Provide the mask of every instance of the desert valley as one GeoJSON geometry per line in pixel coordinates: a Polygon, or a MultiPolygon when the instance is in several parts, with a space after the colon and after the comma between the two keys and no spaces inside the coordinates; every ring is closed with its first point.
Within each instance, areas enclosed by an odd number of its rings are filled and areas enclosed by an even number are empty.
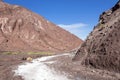
{"type": "Polygon", "coordinates": [[[0,80],[120,80],[120,48],[119,50],[120,44],[120,0],[110,9],[102,13],[99,18],[99,22],[97,24],[94,28],[92,32],[88,35],[86,40],[84,41],[73,34],[65,30],[51,22],[47,20],[43,17],[27,9],[17,5],[13,5],[3,2],[5,1],[0,0],[0,80]]]}

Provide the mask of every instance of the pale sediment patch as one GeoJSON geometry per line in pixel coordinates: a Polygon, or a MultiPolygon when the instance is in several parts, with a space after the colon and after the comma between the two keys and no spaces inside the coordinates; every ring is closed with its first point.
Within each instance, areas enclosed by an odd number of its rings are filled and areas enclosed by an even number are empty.
{"type": "MultiPolygon", "coordinates": [[[[62,73],[62,74],[54,70],[54,68],[51,68],[47,65],[45,64],[51,64],[57,62],[55,61],[47,61],[55,57],[61,56],[63,55],[58,55],[54,56],[51,56],[39,58],[32,61],[31,63],[27,63],[23,65],[18,66],[18,68],[19,69],[15,70],[15,76],[23,76],[21,77],[25,80],[72,80],[67,77],[68,76],[66,73],[62,73]]],[[[68,54],[63,54],[66,55],[68,54]]]]}

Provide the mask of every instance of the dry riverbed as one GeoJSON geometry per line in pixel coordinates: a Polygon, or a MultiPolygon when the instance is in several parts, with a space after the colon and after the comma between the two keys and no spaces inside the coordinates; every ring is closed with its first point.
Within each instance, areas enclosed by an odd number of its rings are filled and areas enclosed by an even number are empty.
{"type": "Polygon", "coordinates": [[[65,53],[65,54],[50,56],[45,56],[38,54],[34,55],[22,54],[0,54],[0,80],[119,80],[119,75],[102,70],[92,69],[90,69],[83,67],[79,64],[81,62],[73,62],[72,59],[74,55],[69,53],[65,53]],[[34,59],[35,60],[29,61],[25,60],[25,58],[27,58],[30,57],[34,59]]]}

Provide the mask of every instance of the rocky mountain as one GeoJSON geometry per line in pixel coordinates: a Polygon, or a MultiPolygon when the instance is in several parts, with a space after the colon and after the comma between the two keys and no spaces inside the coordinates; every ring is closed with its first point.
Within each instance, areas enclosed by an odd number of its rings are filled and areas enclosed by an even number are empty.
{"type": "Polygon", "coordinates": [[[107,11],[102,13],[100,16],[98,25],[96,26],[95,26],[94,30],[90,33],[86,40],[81,46],[77,52],[75,56],[74,60],[80,61],[82,65],[89,67],[91,67],[99,69],[112,71],[116,72],[120,72],[120,0],[119,0],[117,4],[114,7],[107,11]]]}
{"type": "Polygon", "coordinates": [[[37,14],[34,13],[24,8],[17,5],[12,5],[5,3],[1,0],[0,1],[0,51],[35,51],[52,51],[54,52],[67,51],[71,50],[79,46],[82,42],[82,40],[81,40],[72,34],[67,31],[66,31],[45,19],[37,14]]]}

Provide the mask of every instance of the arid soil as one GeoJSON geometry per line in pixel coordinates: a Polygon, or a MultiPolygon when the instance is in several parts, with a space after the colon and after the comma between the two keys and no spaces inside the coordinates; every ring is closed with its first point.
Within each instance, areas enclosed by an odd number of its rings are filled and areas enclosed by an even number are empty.
{"type": "MultiPolygon", "coordinates": [[[[72,61],[73,55],[72,53],[67,53],[67,54],[66,56],[66,52],[64,56],[64,54],[62,54],[58,56],[52,57],[52,58],[45,61],[47,66],[50,68],[52,69],[50,70],[55,70],[56,72],[64,74],[63,73],[69,74],[67,75],[65,76],[71,79],[69,80],[119,80],[120,75],[116,73],[103,70],[87,68],[77,63],[81,63],[79,62],[74,62],[72,61]],[[54,63],[49,63],[52,61],[54,63]]],[[[23,76],[13,76],[16,74],[12,71],[18,69],[18,66],[22,65],[26,62],[31,63],[29,64],[33,64],[29,61],[27,61],[22,58],[26,58],[28,57],[37,58],[41,58],[45,56],[37,55],[30,55],[22,54],[16,55],[0,54],[0,80],[23,80],[22,77],[23,76]]],[[[40,66],[36,67],[38,68],[31,69],[37,71],[38,70],[40,66]]],[[[34,73],[33,78],[35,74],[37,74],[36,72],[32,72],[34,73]]],[[[40,63],[39,61],[38,59],[38,63],[40,63]]],[[[30,73],[32,73],[31,71],[30,73]]],[[[41,75],[40,73],[39,75],[41,75]]],[[[58,78],[57,80],[59,80],[58,78]]]]}
{"type": "Polygon", "coordinates": [[[9,54],[4,54],[0,53],[0,80],[22,80],[22,78],[18,76],[16,77],[14,77],[14,73],[13,70],[17,69],[17,66],[23,63],[27,62],[28,61],[24,59],[30,57],[34,59],[35,58],[43,56],[44,55],[31,55],[23,54],[19,54],[15,55],[17,54],[13,54],[7,55],[9,54]]]}
{"type": "MultiPolygon", "coordinates": [[[[64,74],[64,73],[68,74],[65,76],[69,78],[68,80],[119,80],[120,78],[119,79],[120,74],[116,73],[103,70],[91,68],[87,68],[81,65],[82,64],[77,64],[80,62],[74,62],[72,61],[73,55],[70,54],[72,53],[67,53],[67,54],[66,56],[66,52],[64,56],[64,54],[58,55],[49,59],[49,58],[48,56],[48,60],[42,62],[46,62],[45,64],[50,68],[52,69],[50,70],[55,70],[56,72],[64,74]],[[52,62],[54,63],[51,63],[52,62]]],[[[23,80],[22,77],[23,76],[14,76],[15,72],[14,74],[13,70],[17,70],[18,68],[18,66],[22,65],[26,62],[30,63],[31,64],[34,62],[30,62],[22,59],[29,56],[27,55],[6,55],[1,54],[0,61],[1,61],[0,64],[0,80],[23,80]]],[[[31,57],[40,59],[42,57],[39,55],[31,55],[31,57]]],[[[31,70],[29,71],[36,69],[35,71],[39,70],[39,67],[41,66],[37,66],[37,68],[31,68],[31,70]]],[[[33,72],[34,75],[32,77],[36,76],[35,75],[35,74],[39,74],[40,73],[33,72]]],[[[29,79],[32,76],[28,76],[29,79]]],[[[40,63],[39,60],[38,61],[37,59],[38,63],[40,63]]],[[[28,68],[25,70],[29,70],[28,68]]],[[[26,74],[26,75],[30,75],[28,74],[30,73],[26,74]]],[[[34,80],[38,80],[40,79],[36,79],[34,80]]],[[[32,73],[31,71],[30,74],[32,73]]],[[[55,75],[57,75],[56,73],[55,75]]],[[[57,80],[59,80],[58,78],[57,80]]],[[[23,72],[24,74],[24,71],[23,72]]]]}

